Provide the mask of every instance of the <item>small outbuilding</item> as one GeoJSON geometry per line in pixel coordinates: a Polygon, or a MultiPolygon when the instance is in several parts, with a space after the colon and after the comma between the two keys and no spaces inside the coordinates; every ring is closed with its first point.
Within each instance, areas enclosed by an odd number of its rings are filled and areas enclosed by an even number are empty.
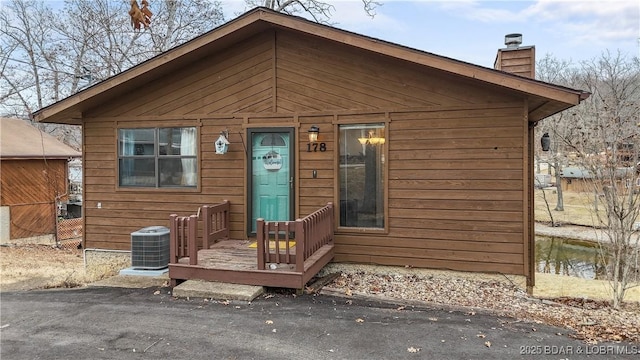
{"type": "Polygon", "coordinates": [[[52,242],[56,232],[56,218],[58,211],[57,205],[66,200],[68,184],[68,160],[81,157],[81,153],[58,140],[54,137],[41,131],[25,120],[13,118],[0,118],[0,171],[1,185],[0,208],[0,243],[20,241],[52,242]]]}
{"type": "MultiPolygon", "coordinates": [[[[199,37],[34,113],[36,121],[81,125],[83,129],[85,249],[130,250],[132,232],[148,226],[167,225],[169,214],[195,215],[202,206],[228,200],[228,238],[250,241],[260,237],[259,220],[284,222],[302,218],[331,202],[325,213],[332,217],[327,251],[316,257],[336,261],[525,275],[533,286],[534,270],[533,189],[534,126],[544,118],[579,104],[588,94],[495,69],[491,69],[349,32],[258,7],[199,37]]],[[[534,73],[533,48],[509,44],[497,54],[496,67],[522,74],[534,73]]],[[[206,275],[193,251],[188,264],[172,260],[170,276],[175,279],[194,278],[219,279],[218,275],[206,275]]],[[[234,275],[226,270],[225,281],[250,282],[259,278],[259,274],[234,275]]],[[[259,267],[275,261],[273,255],[258,260],[259,267]]],[[[272,228],[261,234],[283,233],[272,228]]],[[[210,245],[207,241],[197,249],[204,250],[210,245]]],[[[300,266],[317,271],[319,266],[300,266]]]]}

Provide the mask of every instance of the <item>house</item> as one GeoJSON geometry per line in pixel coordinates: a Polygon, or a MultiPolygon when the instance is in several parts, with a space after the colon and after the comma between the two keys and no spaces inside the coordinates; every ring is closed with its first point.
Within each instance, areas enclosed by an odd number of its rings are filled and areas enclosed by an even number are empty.
{"type": "Polygon", "coordinates": [[[623,167],[607,169],[601,169],[602,175],[598,177],[594,176],[594,171],[588,169],[583,167],[574,166],[562,168],[560,175],[561,183],[563,191],[582,192],[594,192],[594,189],[598,188],[598,192],[602,193],[601,187],[611,186],[614,181],[617,187],[623,186],[626,188],[634,187],[640,189],[640,179],[637,168],[631,167],[623,167]],[[611,170],[610,174],[605,173],[611,170]]]}
{"type": "Polygon", "coordinates": [[[0,242],[4,243],[20,241],[51,242],[56,232],[57,205],[66,199],[67,193],[68,169],[67,164],[70,158],[80,157],[81,153],[59,141],[54,137],[39,130],[27,121],[13,118],[0,118],[0,172],[1,184],[0,207],[0,242]]]}
{"type": "MultiPolygon", "coordinates": [[[[258,219],[285,221],[304,217],[328,203],[334,203],[331,255],[334,261],[525,275],[529,285],[534,285],[533,168],[534,126],[546,117],[576,105],[589,94],[402,46],[261,8],[257,8],[197,38],[32,114],[37,121],[83,125],[84,244],[87,249],[130,250],[130,233],[149,226],[166,225],[169,213],[184,216],[198,213],[202,205],[229,200],[229,238],[250,240],[259,236],[258,219]]],[[[498,63],[519,63],[520,48],[512,44],[499,52],[498,63]]],[[[527,57],[521,67],[532,67],[535,61],[527,57]]],[[[196,270],[183,269],[181,273],[196,277],[196,270]]]]}

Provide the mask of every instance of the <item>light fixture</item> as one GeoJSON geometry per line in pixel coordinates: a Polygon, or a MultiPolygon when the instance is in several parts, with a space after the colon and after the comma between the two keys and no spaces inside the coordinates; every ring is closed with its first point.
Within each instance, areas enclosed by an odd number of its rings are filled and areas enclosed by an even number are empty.
{"type": "Polygon", "coordinates": [[[361,145],[371,144],[369,145],[381,145],[385,143],[385,139],[384,137],[380,137],[374,136],[373,131],[369,131],[367,137],[363,137],[357,138],[361,145]]]}
{"type": "Polygon", "coordinates": [[[549,151],[550,149],[550,138],[548,133],[544,133],[544,134],[541,138],[541,142],[542,150],[545,151],[549,151]]]}
{"type": "Polygon", "coordinates": [[[316,125],[312,125],[310,129],[308,131],[309,142],[312,143],[316,143],[318,139],[319,129],[316,125]]]}

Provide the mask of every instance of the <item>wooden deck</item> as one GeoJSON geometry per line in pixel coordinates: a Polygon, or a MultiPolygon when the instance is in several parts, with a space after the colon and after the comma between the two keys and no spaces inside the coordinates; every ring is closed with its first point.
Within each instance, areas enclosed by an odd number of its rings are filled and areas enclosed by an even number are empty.
{"type": "Polygon", "coordinates": [[[228,234],[228,202],[204,208],[202,221],[198,222],[197,217],[178,217],[172,214],[171,223],[171,260],[169,266],[169,275],[174,285],[183,280],[195,279],[253,285],[302,289],[333,257],[333,208],[331,204],[302,219],[289,222],[267,222],[259,219],[257,240],[235,240],[224,237],[216,238],[221,234],[228,234]],[[203,236],[209,239],[197,239],[198,223],[203,224],[203,236]]]}

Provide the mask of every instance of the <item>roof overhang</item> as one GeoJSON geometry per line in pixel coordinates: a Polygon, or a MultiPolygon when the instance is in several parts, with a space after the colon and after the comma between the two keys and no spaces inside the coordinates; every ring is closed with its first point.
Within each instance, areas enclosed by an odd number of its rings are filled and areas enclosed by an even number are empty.
{"type": "Polygon", "coordinates": [[[529,111],[529,121],[535,122],[578,104],[590,94],[582,91],[563,87],[527,78],[437,55],[313,22],[302,18],[283,14],[264,8],[256,8],[217,28],[125,71],[33,113],[33,119],[40,122],[61,123],[81,125],[84,112],[121,95],[135,91],[144,83],[176,71],[187,63],[232,45],[244,39],[269,29],[278,28],[323,38],[365,50],[389,56],[449,73],[458,76],[477,80],[519,93],[528,99],[530,104],[538,104],[529,111]]]}

